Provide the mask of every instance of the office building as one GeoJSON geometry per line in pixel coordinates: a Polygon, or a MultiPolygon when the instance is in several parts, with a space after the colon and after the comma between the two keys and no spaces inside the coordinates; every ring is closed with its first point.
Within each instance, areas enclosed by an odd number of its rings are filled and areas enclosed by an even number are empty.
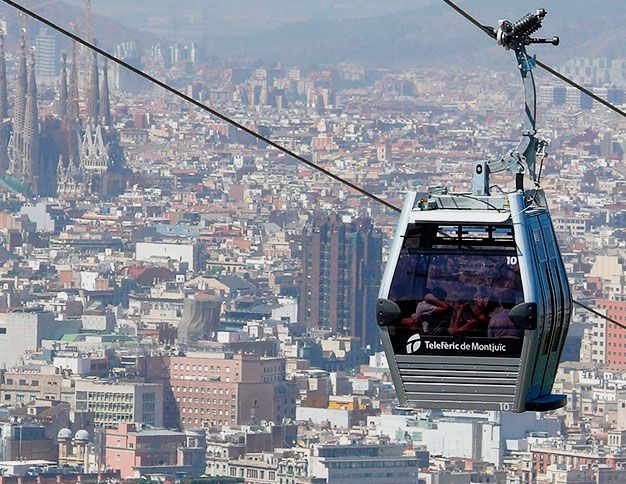
{"type": "Polygon", "coordinates": [[[327,218],[315,220],[305,228],[302,243],[302,273],[298,311],[298,321],[310,327],[319,327],[328,328],[360,339],[363,345],[377,346],[379,340],[375,317],[375,306],[381,277],[382,255],[382,240],[380,232],[374,227],[370,219],[359,219],[350,223],[342,222],[336,215],[327,218]]]}
{"type": "Polygon", "coordinates": [[[285,416],[295,415],[295,404],[290,396],[283,396],[282,392],[285,388],[285,358],[264,358],[254,355],[211,353],[188,353],[188,356],[157,356],[147,358],[146,377],[149,381],[162,383],[165,391],[165,405],[164,422],[166,427],[173,428],[221,427],[227,425],[247,424],[264,420],[269,421],[279,421],[285,416]]]}
{"type": "Polygon", "coordinates": [[[94,415],[94,427],[99,428],[115,428],[121,423],[141,423],[161,427],[163,423],[163,385],[152,383],[111,383],[104,381],[76,380],[76,392],[75,411],[92,411],[94,415]]]}
{"type": "Polygon", "coordinates": [[[147,428],[127,423],[120,423],[118,427],[105,431],[105,463],[106,467],[120,472],[122,479],[137,478],[143,475],[160,473],[192,476],[204,474],[205,466],[206,439],[203,430],[179,432],[158,428],[147,428]]]}
{"type": "MultiPolygon", "coordinates": [[[[626,331],[617,325],[608,323],[602,319],[600,325],[604,327],[604,352],[605,364],[612,368],[626,368],[626,331]]],[[[610,300],[601,300],[596,302],[598,308],[605,311],[607,316],[621,324],[626,324],[626,301],[610,300]]]]}
{"type": "Polygon", "coordinates": [[[60,74],[59,69],[59,63],[60,55],[56,37],[48,28],[42,27],[34,40],[35,46],[35,70],[37,77],[47,80],[54,79],[60,74]]]}
{"type": "Polygon", "coordinates": [[[0,313],[0,367],[9,367],[18,363],[25,352],[33,352],[41,348],[42,340],[60,339],[66,333],[76,332],[80,327],[80,320],[56,321],[53,313],[47,312],[14,312],[12,313],[0,313]]]}

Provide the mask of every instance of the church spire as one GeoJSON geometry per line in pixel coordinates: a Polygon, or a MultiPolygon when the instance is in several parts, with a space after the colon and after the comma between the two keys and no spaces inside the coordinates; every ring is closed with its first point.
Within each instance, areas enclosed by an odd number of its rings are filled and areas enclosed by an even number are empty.
{"type": "Polygon", "coordinates": [[[24,122],[25,109],[27,89],[27,76],[26,53],[26,29],[21,29],[20,52],[20,58],[18,70],[18,75],[15,96],[13,120],[13,129],[15,134],[21,134],[23,128],[24,122]]]}
{"type": "Polygon", "coordinates": [[[99,83],[99,78],[97,58],[97,54],[94,50],[92,57],[90,72],[90,80],[87,103],[87,123],[91,124],[95,126],[99,124],[100,116],[99,117],[100,106],[99,83]]]}
{"type": "Polygon", "coordinates": [[[0,28],[0,122],[1,122],[8,117],[8,105],[7,86],[6,69],[4,47],[4,32],[0,28]]]}
{"type": "Polygon", "coordinates": [[[32,187],[36,185],[36,180],[34,178],[39,160],[39,125],[37,101],[37,88],[35,76],[35,64],[34,51],[32,49],[30,59],[30,67],[28,75],[28,88],[25,106],[23,136],[23,144],[24,148],[23,155],[22,180],[25,185],[32,187]]]}
{"type": "Polygon", "coordinates": [[[101,94],[100,101],[100,114],[102,122],[105,126],[111,126],[112,123],[110,107],[110,98],[108,82],[108,63],[105,57],[103,67],[103,74],[101,94]]]}
{"type": "Polygon", "coordinates": [[[67,111],[68,117],[70,122],[78,124],[80,119],[79,102],[78,72],[77,57],[77,47],[76,42],[74,42],[72,52],[72,64],[70,72],[69,81],[68,104],[67,111]]]}
{"type": "Polygon", "coordinates": [[[8,112],[8,103],[7,86],[6,69],[4,49],[4,32],[0,28],[0,173],[4,173],[8,170],[9,164],[8,148],[10,128],[9,129],[8,112]]]}
{"type": "Polygon", "coordinates": [[[62,122],[65,123],[67,122],[68,106],[67,107],[68,98],[67,75],[67,56],[64,51],[62,54],[61,70],[60,85],[59,101],[58,110],[58,114],[62,122]]]}

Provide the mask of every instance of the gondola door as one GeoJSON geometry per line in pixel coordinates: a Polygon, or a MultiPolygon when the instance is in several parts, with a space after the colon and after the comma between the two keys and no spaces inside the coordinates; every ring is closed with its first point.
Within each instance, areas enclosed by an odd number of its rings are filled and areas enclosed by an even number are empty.
{"type": "Polygon", "coordinates": [[[551,296],[553,308],[551,326],[545,341],[548,345],[546,366],[542,386],[542,394],[549,394],[552,389],[561,353],[561,347],[564,341],[564,331],[566,334],[568,328],[571,304],[569,290],[562,261],[549,214],[546,210],[537,217],[540,225],[547,254],[548,262],[547,275],[551,284],[551,296]]]}
{"type": "Polygon", "coordinates": [[[553,284],[544,240],[539,221],[536,215],[529,215],[528,220],[528,233],[535,266],[535,279],[537,288],[536,301],[538,306],[537,317],[537,327],[535,339],[536,345],[535,359],[528,362],[533,368],[531,380],[531,388],[527,397],[528,401],[543,396],[543,382],[550,355],[550,337],[554,322],[554,307],[553,284]]]}

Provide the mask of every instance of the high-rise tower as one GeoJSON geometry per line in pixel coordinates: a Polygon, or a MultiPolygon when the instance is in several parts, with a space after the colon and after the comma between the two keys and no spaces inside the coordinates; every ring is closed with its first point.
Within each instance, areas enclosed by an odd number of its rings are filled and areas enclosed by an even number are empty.
{"type": "Polygon", "coordinates": [[[363,345],[378,346],[379,339],[375,316],[377,295],[382,265],[382,238],[380,232],[374,228],[369,219],[359,219],[350,223],[344,223],[336,215],[322,219],[318,219],[309,224],[304,231],[302,245],[302,272],[301,287],[298,308],[298,321],[312,327],[325,327],[343,334],[360,338],[363,345]]]}
{"type": "Polygon", "coordinates": [[[41,27],[38,33],[34,40],[35,47],[36,71],[37,77],[41,80],[42,78],[48,80],[54,79],[59,74],[59,49],[56,36],[47,28],[41,27]]]}

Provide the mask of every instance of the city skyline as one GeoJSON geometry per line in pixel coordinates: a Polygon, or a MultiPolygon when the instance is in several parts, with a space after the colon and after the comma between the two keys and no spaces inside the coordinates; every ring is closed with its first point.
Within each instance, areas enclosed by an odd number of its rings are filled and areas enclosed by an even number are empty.
{"type": "MultiPolygon", "coordinates": [[[[47,34],[32,28],[16,43],[19,26],[8,17],[8,36],[0,46],[0,149],[0,216],[0,482],[29,484],[53,478],[58,484],[136,479],[199,479],[256,484],[395,483],[585,484],[626,481],[626,344],[623,329],[576,307],[553,389],[568,398],[566,407],[547,413],[400,408],[385,355],[381,352],[375,309],[383,263],[389,258],[397,213],[120,69],[101,57],[60,41],[53,49],[47,34]],[[50,49],[29,50],[38,38],[50,49]]],[[[397,207],[407,192],[441,186],[468,192],[474,161],[499,160],[519,141],[523,101],[513,53],[492,59],[499,66],[455,64],[454,55],[442,65],[398,65],[388,68],[353,58],[325,63],[214,57],[203,48],[201,39],[103,38],[97,13],[104,5],[93,1],[93,36],[110,51],[178,89],[397,207]]],[[[538,75],[539,136],[551,140],[541,179],[574,298],[626,324],[626,123],[615,113],[552,78],[538,75]]],[[[623,109],[626,71],[624,56],[565,58],[559,68],[623,109]]],[[[493,190],[511,190],[511,175],[492,175],[493,190]]],[[[305,24],[329,6],[324,2],[303,12],[305,24]]],[[[356,17],[374,19],[380,4],[373,2],[356,17]]],[[[401,16],[409,2],[396,0],[389,8],[401,16]]],[[[295,6],[275,22],[289,25],[295,6]]],[[[355,6],[339,1],[337,8],[348,11],[355,6]]],[[[155,11],[161,16],[166,4],[156,2],[155,11]]]]}

